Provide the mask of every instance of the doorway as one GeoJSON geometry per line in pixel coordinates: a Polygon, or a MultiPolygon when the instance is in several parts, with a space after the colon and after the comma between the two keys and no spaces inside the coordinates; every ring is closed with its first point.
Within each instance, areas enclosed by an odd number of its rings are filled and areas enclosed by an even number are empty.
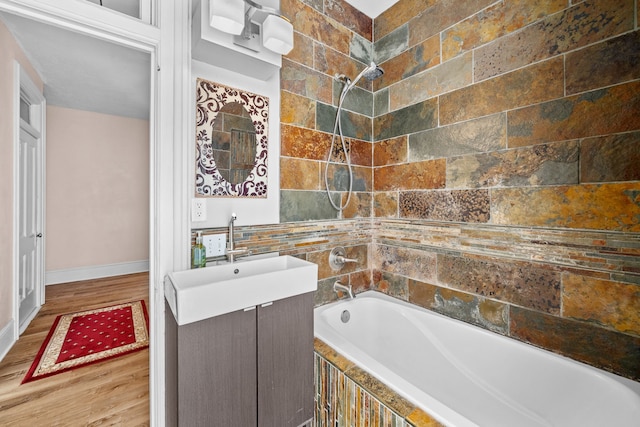
{"type": "MultiPolygon", "coordinates": [[[[63,104],[64,108],[104,115],[119,115],[140,106],[137,101],[130,101],[127,97],[120,95],[116,86],[126,79],[123,74],[130,70],[129,65],[137,63],[139,72],[134,76],[136,87],[146,87],[144,99],[148,132],[144,143],[147,149],[146,161],[147,179],[147,191],[143,198],[146,204],[143,215],[146,219],[146,245],[149,252],[154,223],[150,210],[152,201],[157,200],[155,182],[149,182],[155,169],[154,158],[154,144],[157,137],[154,127],[154,117],[150,114],[151,106],[151,86],[156,84],[154,63],[155,51],[140,43],[134,46],[144,46],[138,50],[127,43],[118,43],[122,38],[112,36],[103,38],[92,34],[69,30],[67,26],[51,23],[46,19],[41,21],[20,15],[13,15],[9,12],[1,12],[0,16],[31,62],[35,63],[39,74],[49,73],[48,62],[40,50],[55,38],[54,33],[62,35],[65,41],[61,44],[61,51],[54,55],[62,69],[58,75],[71,76],[71,86],[57,84],[57,76],[46,77],[45,95],[48,105],[56,105],[52,100],[64,95],[71,95],[72,101],[79,104],[63,104]],[[109,99],[117,96],[116,110],[94,111],[86,104],[109,99]],[[77,55],[82,65],[82,75],[72,74],[79,66],[70,59],[72,54],[77,55]],[[108,64],[104,65],[95,56],[102,56],[108,64]],[[143,57],[142,64],[135,59],[143,57]],[[107,77],[100,73],[107,70],[107,77]],[[88,88],[84,84],[96,85],[88,88]],[[83,93],[91,96],[83,98],[83,93]],[[34,37],[30,42],[28,37],[34,37]],[[120,66],[123,61],[126,65],[120,66]]],[[[33,130],[34,126],[25,126],[25,131],[20,135],[26,147],[37,146],[32,143],[39,138],[38,133],[33,130]]],[[[23,305],[29,316],[34,316],[36,310],[27,310],[28,306],[41,304],[44,297],[44,291],[39,294],[31,293],[34,297],[23,305]]],[[[88,235],[83,251],[91,251],[91,228],[77,231],[88,235]]],[[[30,158],[34,158],[35,150],[25,149],[20,157],[26,162],[30,158]]],[[[33,105],[23,96],[24,111],[33,111],[33,105]]],[[[44,240],[37,236],[44,228],[39,228],[36,233],[23,233],[37,240],[44,240]]],[[[148,252],[148,262],[153,269],[152,253],[148,252]]],[[[18,312],[13,317],[16,323],[22,323],[22,314],[18,322],[18,312]]],[[[23,263],[25,271],[31,271],[27,263],[23,263]]],[[[152,295],[147,282],[147,295],[152,295]]],[[[152,317],[155,303],[151,300],[152,317]]],[[[14,177],[18,178],[17,173],[18,169],[14,168],[14,177]]],[[[14,257],[19,258],[18,251],[14,251],[14,257]]],[[[23,226],[25,230],[38,228],[23,226]]],[[[45,246],[42,242],[34,248],[45,246]]],[[[47,223],[41,215],[40,221],[47,223]]],[[[122,246],[126,246],[128,242],[122,242],[122,246]]],[[[43,283],[42,274],[39,283],[43,283]]],[[[17,292],[26,295],[26,291],[17,292]]],[[[33,250],[33,246],[25,251],[33,250]]],[[[149,366],[148,358],[145,366],[149,366]]],[[[40,197],[41,203],[45,199],[40,197]]]]}
{"type": "Polygon", "coordinates": [[[44,138],[44,99],[35,85],[22,85],[31,89],[21,91],[21,104],[24,117],[36,119],[33,124],[22,120],[20,139],[31,144],[22,144],[21,163],[31,161],[36,168],[23,168],[22,190],[44,191],[44,181],[50,180],[44,200],[41,194],[31,198],[29,205],[24,198],[19,203],[24,209],[23,217],[35,223],[21,225],[19,265],[15,266],[20,272],[20,299],[26,301],[20,311],[34,314],[34,307],[44,299],[44,287],[32,283],[62,283],[139,272],[149,268],[150,215],[151,115],[151,87],[152,79],[151,54],[113,41],[11,13],[0,13],[0,17],[44,81],[44,98],[49,112],[46,125],[47,152],[45,157],[42,144],[34,144],[44,138]]]}

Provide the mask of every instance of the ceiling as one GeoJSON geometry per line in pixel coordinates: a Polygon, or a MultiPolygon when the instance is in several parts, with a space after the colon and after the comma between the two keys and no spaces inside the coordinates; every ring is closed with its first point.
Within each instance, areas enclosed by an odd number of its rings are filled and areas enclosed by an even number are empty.
{"type": "Polygon", "coordinates": [[[45,95],[48,105],[52,105],[121,116],[145,119],[149,119],[150,103],[150,54],[53,26],[7,13],[0,13],[0,17],[5,23],[45,82],[45,95]]]}
{"type": "MultiPolygon", "coordinates": [[[[44,80],[47,103],[51,105],[122,116],[145,119],[149,119],[150,103],[150,57],[147,53],[53,26],[7,13],[0,13],[0,18],[10,30],[44,80]]],[[[345,0],[370,17],[374,18],[398,1],[396,0],[345,0]]],[[[136,17],[139,12],[139,0],[102,0],[102,6],[136,17]]],[[[99,6],[101,0],[87,0],[99,6]]]]}
{"type": "Polygon", "coordinates": [[[350,4],[356,8],[370,17],[375,18],[398,1],[399,0],[345,0],[350,4]]]}

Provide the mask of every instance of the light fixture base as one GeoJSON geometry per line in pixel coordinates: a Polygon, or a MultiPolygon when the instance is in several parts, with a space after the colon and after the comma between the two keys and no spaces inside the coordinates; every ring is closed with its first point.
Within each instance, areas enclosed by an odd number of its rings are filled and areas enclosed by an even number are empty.
{"type": "Polygon", "coordinates": [[[233,43],[238,46],[248,49],[254,52],[259,52],[262,50],[261,31],[262,30],[260,25],[254,22],[251,22],[246,25],[245,30],[242,34],[233,37],[233,43]],[[249,31],[246,31],[248,27],[249,31]]]}
{"type": "MultiPolygon", "coordinates": [[[[259,46],[258,50],[247,48],[234,43],[234,36],[214,28],[210,26],[209,0],[202,0],[200,7],[196,8],[193,19],[191,40],[192,48],[191,53],[194,60],[226,69],[238,74],[243,75],[263,81],[267,81],[278,73],[282,65],[282,56],[262,46],[261,35],[255,41],[259,46]]],[[[252,22],[256,22],[260,17],[258,12],[251,14],[252,22]]],[[[250,48],[254,46],[249,43],[250,48]]]]}

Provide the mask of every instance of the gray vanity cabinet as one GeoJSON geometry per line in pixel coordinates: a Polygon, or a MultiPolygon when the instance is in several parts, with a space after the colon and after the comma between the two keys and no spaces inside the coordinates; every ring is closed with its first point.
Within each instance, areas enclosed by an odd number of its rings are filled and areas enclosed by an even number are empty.
{"type": "Polygon", "coordinates": [[[313,417],[313,293],[306,293],[259,306],[249,310],[241,310],[179,327],[168,308],[166,322],[167,351],[166,356],[166,414],[167,426],[178,426],[273,427],[299,426],[313,417]]]}
{"type": "Polygon", "coordinates": [[[269,306],[259,308],[257,313],[258,323],[258,426],[263,427],[297,427],[313,417],[314,396],[313,353],[314,344],[313,325],[313,292],[275,301],[269,306]]]}

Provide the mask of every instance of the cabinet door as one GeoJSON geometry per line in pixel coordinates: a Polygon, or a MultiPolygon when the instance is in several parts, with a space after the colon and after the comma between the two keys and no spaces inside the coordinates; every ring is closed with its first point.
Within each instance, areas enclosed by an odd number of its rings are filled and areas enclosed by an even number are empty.
{"type": "Polygon", "coordinates": [[[179,327],[179,368],[180,373],[179,386],[179,425],[184,426],[213,426],[238,427],[257,426],[257,399],[256,310],[239,311],[215,317],[179,327]]]}
{"type": "Polygon", "coordinates": [[[258,418],[260,427],[296,427],[313,417],[314,393],[313,380],[313,293],[308,293],[277,301],[271,305],[258,307],[258,418]]]}

